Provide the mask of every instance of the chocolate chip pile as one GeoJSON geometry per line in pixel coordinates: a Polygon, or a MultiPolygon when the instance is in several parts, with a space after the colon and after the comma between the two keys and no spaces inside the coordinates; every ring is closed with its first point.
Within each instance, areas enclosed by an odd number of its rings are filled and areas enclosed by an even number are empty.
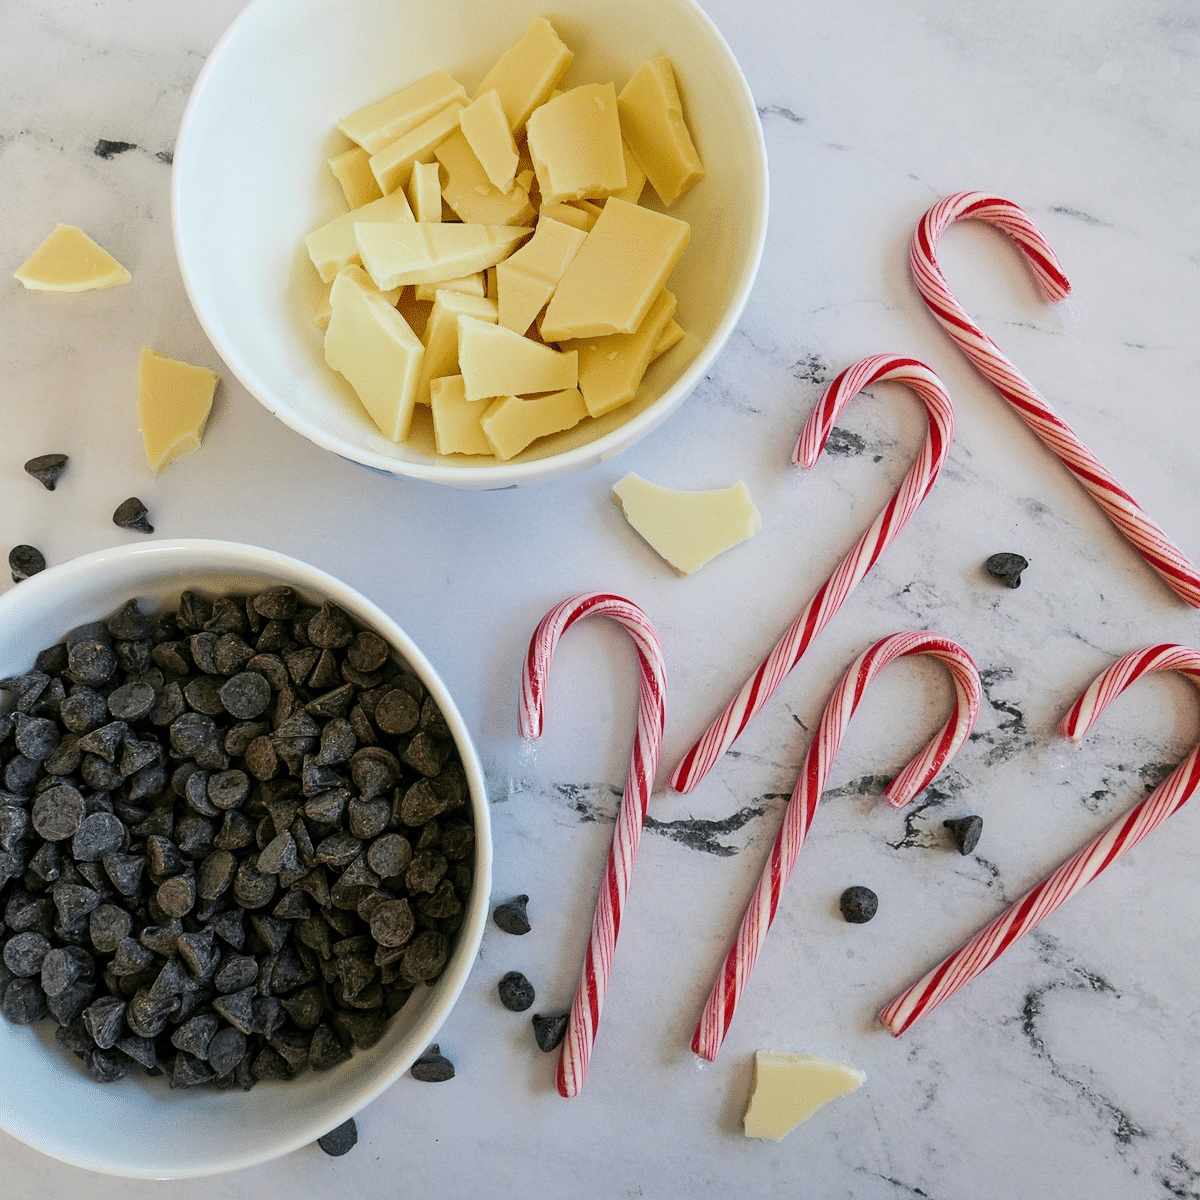
{"type": "Polygon", "coordinates": [[[171,1086],[242,1086],[335,1066],[379,1039],[414,987],[434,980],[444,968],[471,885],[474,836],[466,777],[445,720],[419,680],[391,658],[387,643],[332,604],[309,605],[282,585],[247,597],[182,593],[177,611],[150,617],[132,599],[106,621],[84,625],[38,656],[32,671],[0,681],[13,703],[0,720],[0,1011],[14,1024],[54,1019],[58,1043],[81,1058],[92,1078],[107,1083],[135,1070],[168,1075],[171,1086]]]}

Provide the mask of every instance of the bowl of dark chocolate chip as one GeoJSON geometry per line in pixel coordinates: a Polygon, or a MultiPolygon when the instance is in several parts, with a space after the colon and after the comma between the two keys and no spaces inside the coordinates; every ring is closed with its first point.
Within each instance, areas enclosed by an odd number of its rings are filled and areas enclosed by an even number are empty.
{"type": "Polygon", "coordinates": [[[90,554],[39,573],[0,596],[0,1078],[0,1128],[44,1153],[88,1169],[129,1177],[187,1178],[250,1166],[309,1144],[339,1126],[402,1076],[431,1043],[463,988],[489,912],[491,840],[483,772],[462,716],[426,656],[381,609],[325,572],[274,552],[221,541],[156,541],[90,554]]]}

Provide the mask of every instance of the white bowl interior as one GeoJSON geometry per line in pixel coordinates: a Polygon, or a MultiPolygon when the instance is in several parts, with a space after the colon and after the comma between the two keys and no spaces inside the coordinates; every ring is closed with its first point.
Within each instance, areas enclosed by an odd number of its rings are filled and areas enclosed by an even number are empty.
{"type": "Polygon", "coordinates": [[[548,9],[536,0],[439,0],[252,0],[209,59],[192,95],[176,145],[173,185],[176,248],[188,295],[211,341],[234,374],[273,414],[318,445],[381,471],[473,488],[496,487],[561,476],[611,457],[660,422],[691,392],[732,331],[751,288],[765,237],[767,202],[766,155],[755,105],[737,63],[715,26],[692,0],[564,0],[548,9]],[[678,321],[692,336],[653,364],[635,403],[540,443],[508,463],[433,454],[432,428],[423,409],[410,442],[395,446],[378,432],[346,383],[323,363],[322,335],[311,319],[323,290],[301,243],[308,231],[346,208],[324,160],[349,143],[334,128],[340,117],[442,67],[472,90],[495,59],[540,15],[547,15],[576,55],[565,82],[614,81],[619,89],[644,59],[667,53],[675,67],[689,121],[707,176],[670,210],[691,223],[692,239],[669,284],[678,297],[678,321]]]}
{"type": "Polygon", "coordinates": [[[110,1085],[92,1083],[79,1061],[53,1043],[53,1021],[21,1028],[0,1020],[0,1127],[34,1148],[75,1165],[117,1175],[163,1178],[203,1175],[253,1165],[308,1144],[357,1112],[399,1077],[431,1041],[462,990],[482,938],[490,891],[491,845],[488,805],[481,766],[463,720],[434,669],[402,630],[376,606],[326,573],[275,552],[220,541],[148,542],[87,555],[41,573],[0,596],[0,677],[29,670],[37,651],[60,640],[74,626],[109,615],[132,596],[154,607],[172,602],[187,586],[213,594],[250,591],[290,582],[308,601],[329,598],[386,639],[432,693],[452,729],[469,782],[476,833],[475,878],[462,927],[444,972],[431,987],[417,989],[379,1043],[326,1073],[309,1071],[289,1082],[259,1083],[248,1092],[202,1088],[170,1090],[163,1078],[130,1077],[110,1085]]]}

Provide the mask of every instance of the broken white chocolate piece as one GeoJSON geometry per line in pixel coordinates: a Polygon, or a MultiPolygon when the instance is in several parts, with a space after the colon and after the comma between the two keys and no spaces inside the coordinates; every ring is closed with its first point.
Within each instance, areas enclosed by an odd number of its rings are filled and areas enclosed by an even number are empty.
{"type": "Polygon", "coordinates": [[[497,91],[493,88],[478,97],[465,107],[459,115],[462,134],[493,185],[505,194],[512,189],[519,162],[519,155],[497,91]]]}
{"type": "Polygon", "coordinates": [[[568,264],[577,252],[585,237],[583,231],[549,217],[544,214],[538,219],[533,237],[496,268],[499,305],[499,324],[523,335],[550,298],[568,264]]]}
{"type": "Polygon", "coordinates": [[[519,41],[501,56],[485,76],[474,94],[475,100],[493,88],[497,91],[511,131],[515,134],[523,127],[531,112],[549,97],[575,56],[560,39],[550,22],[544,17],[537,17],[519,41]]]}
{"type": "Polygon", "coordinates": [[[361,146],[354,146],[326,160],[331,172],[338,181],[349,208],[356,209],[380,198],[383,194],[370,168],[368,154],[361,146]]]}
{"type": "Polygon", "coordinates": [[[467,103],[466,90],[446,72],[438,71],[380,101],[356,111],[339,122],[338,128],[371,155],[394,142],[456,102],[467,103]]]}
{"type": "Polygon", "coordinates": [[[864,1072],[832,1060],[813,1055],[774,1051],[757,1051],[755,1058],[754,1083],[744,1119],[744,1132],[747,1137],[780,1140],[828,1102],[857,1090],[867,1080],[864,1072]]]}
{"type": "Polygon", "coordinates": [[[112,287],[126,283],[132,278],[129,271],[78,227],[60,223],[13,274],[27,289],[72,292],[112,287]]]}
{"type": "Polygon", "coordinates": [[[436,450],[438,454],[459,454],[492,456],[493,450],[481,427],[480,420],[490,406],[487,401],[466,401],[462,376],[452,375],[433,379],[430,391],[436,450]]]}
{"type": "Polygon", "coordinates": [[[761,519],[743,480],[727,488],[687,492],[674,490],[652,483],[631,472],[618,481],[612,489],[614,499],[635,531],[681,576],[692,574],[716,556],[753,536],[761,527],[761,519]]]}
{"type": "Polygon", "coordinates": [[[414,165],[419,162],[431,162],[438,145],[459,130],[458,115],[464,105],[454,103],[382,149],[372,154],[369,159],[370,168],[385,195],[408,185],[414,165]]]}
{"type": "Polygon", "coordinates": [[[305,239],[308,252],[323,281],[329,283],[345,266],[361,262],[355,234],[355,224],[370,222],[392,223],[399,222],[416,223],[403,191],[397,191],[337,217],[312,231],[305,239]]]}
{"type": "Polygon", "coordinates": [[[349,269],[337,275],[330,292],[330,318],[324,341],[325,361],[346,378],[382,434],[394,442],[404,441],[409,432],[418,377],[425,349],[402,316],[385,297],[349,269]]]}
{"type": "Polygon", "coordinates": [[[445,182],[442,186],[442,194],[447,204],[461,221],[487,225],[533,225],[535,214],[526,189],[513,182],[505,192],[494,185],[462,131],[456,131],[433,152],[444,172],[445,182]]]}
{"type": "Polygon", "coordinates": [[[536,109],[527,123],[528,145],[543,202],[551,204],[589,197],[605,197],[627,186],[622,137],[614,85],[610,84],[587,84],[573,88],[536,109]]]}
{"type": "Polygon", "coordinates": [[[526,398],[511,396],[495,400],[488,406],[480,423],[491,450],[501,460],[508,460],[539,438],[571,428],[587,416],[587,410],[577,389],[572,388],[548,395],[526,398]]]}
{"type": "Polygon", "coordinates": [[[642,64],[618,96],[621,125],[628,146],[664,205],[669,207],[704,175],[704,169],[686,124],[671,62],[666,56],[659,56],[642,64]]]}
{"type": "Polygon", "coordinates": [[[546,341],[634,332],[638,328],[689,242],[690,228],[686,222],[612,197],[606,201],[598,219],[564,273],[548,305],[539,330],[546,341]]]}
{"type": "Polygon", "coordinates": [[[485,225],[470,223],[413,223],[369,224],[355,224],[355,234],[362,261],[377,286],[383,290],[411,283],[434,282],[462,277],[496,264],[508,256],[532,231],[531,227],[485,225]]]}
{"type": "Polygon", "coordinates": [[[149,467],[155,475],[172,460],[199,447],[211,409],[219,375],[212,370],[169,358],[143,347],[139,359],[138,422],[149,467]]]}
{"type": "Polygon", "coordinates": [[[491,397],[522,396],[575,388],[578,381],[578,355],[574,351],[563,353],[498,325],[466,315],[458,317],[459,339],[458,354],[460,371],[464,378],[467,400],[477,400],[491,397]]]}

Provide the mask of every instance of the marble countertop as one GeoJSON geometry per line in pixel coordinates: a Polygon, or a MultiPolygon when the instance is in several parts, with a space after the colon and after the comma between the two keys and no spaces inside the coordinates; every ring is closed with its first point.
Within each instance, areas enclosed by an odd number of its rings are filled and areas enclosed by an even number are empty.
{"type": "Polygon", "coordinates": [[[972,221],[946,233],[941,261],[963,301],[1124,485],[1193,558],[1200,557],[1196,327],[1200,312],[1200,26],[1181,0],[944,3],[935,0],[703,2],[741,62],[761,112],[771,170],[771,217],[763,265],[739,327],[704,382],[671,421],[615,460],[565,481],[499,493],[454,492],[381,478],[321,452],[270,416],[226,372],[203,448],[150,478],[132,410],[140,346],[224,370],[190,310],[174,260],[169,205],[171,149],[190,86],[241,0],[9,0],[0,9],[0,294],[1,520],[7,544],[34,543],[51,563],[136,538],[110,523],[115,504],[136,491],[163,537],[220,537],[281,549],[339,576],[385,608],[422,646],[457,698],[485,762],[495,834],[494,899],[528,893],[534,932],[518,940],[489,925],[468,987],[438,1037],[458,1076],[438,1087],[403,1078],[358,1115],[359,1145],[336,1160],[311,1147],[246,1172],[167,1185],[87,1175],[0,1134],[0,1195],[45,1197],[382,1197],[413,1193],[553,1196],[1114,1197],[1200,1196],[1200,924],[1200,808],[1186,807],[967,987],[898,1040],[876,1022],[879,1007],[1145,794],[1196,740],[1196,696],[1178,676],[1140,682],[1078,746],[1056,736],[1056,721],[1095,673],[1126,651],[1154,642],[1197,643],[1199,616],[1173,596],[951,345],[908,279],[907,244],[921,213],[946,193],[981,188],[1018,201],[1047,233],[1075,287],[1070,301],[1049,307],[1004,238],[972,221]],[[554,1093],[554,1064],[495,995],[501,974],[523,970],[547,1011],[570,1004],[628,757],[636,697],[632,650],[618,629],[595,621],[567,636],[556,656],[546,733],[531,757],[514,724],[520,657],[535,623],[552,604],[585,588],[619,591],[646,609],[664,641],[670,687],[663,758],[586,1090],[570,1102],[554,1093]],[[882,785],[944,717],[951,695],[942,669],[925,659],[891,666],[868,693],[844,743],[799,865],[718,1060],[702,1068],[688,1047],[692,1028],[774,835],[817,716],[849,661],[883,634],[924,627],[956,638],[980,664],[986,702],[974,738],[933,786],[902,812],[882,802],[882,785]],[[924,412],[905,388],[882,384],[850,403],[833,446],[808,474],[789,466],[790,446],[825,384],[854,360],[883,350],[915,355],[941,375],[956,403],[958,432],[935,490],[739,742],[691,795],[669,792],[665,774],[886,501],[924,438],[924,412]],[[758,536],[681,580],[628,529],[608,490],[629,469],[674,488],[706,488],[745,479],[764,519],[758,536]],[[757,1048],[821,1053],[865,1070],[867,1083],[776,1144],[745,1139],[740,1126],[757,1048]],[[131,285],[66,301],[24,291],[10,274],[57,220],[83,225],[134,272],[131,285]],[[71,454],[70,473],[51,496],[22,473],[24,459],[51,450],[71,454]],[[880,894],[879,916],[861,927],[842,921],[836,899],[854,882],[880,894]],[[981,563],[995,551],[1018,551],[1031,563],[1016,591],[988,578],[981,563]],[[941,822],[973,812],[986,824],[976,853],[959,856],[941,822]]]}

